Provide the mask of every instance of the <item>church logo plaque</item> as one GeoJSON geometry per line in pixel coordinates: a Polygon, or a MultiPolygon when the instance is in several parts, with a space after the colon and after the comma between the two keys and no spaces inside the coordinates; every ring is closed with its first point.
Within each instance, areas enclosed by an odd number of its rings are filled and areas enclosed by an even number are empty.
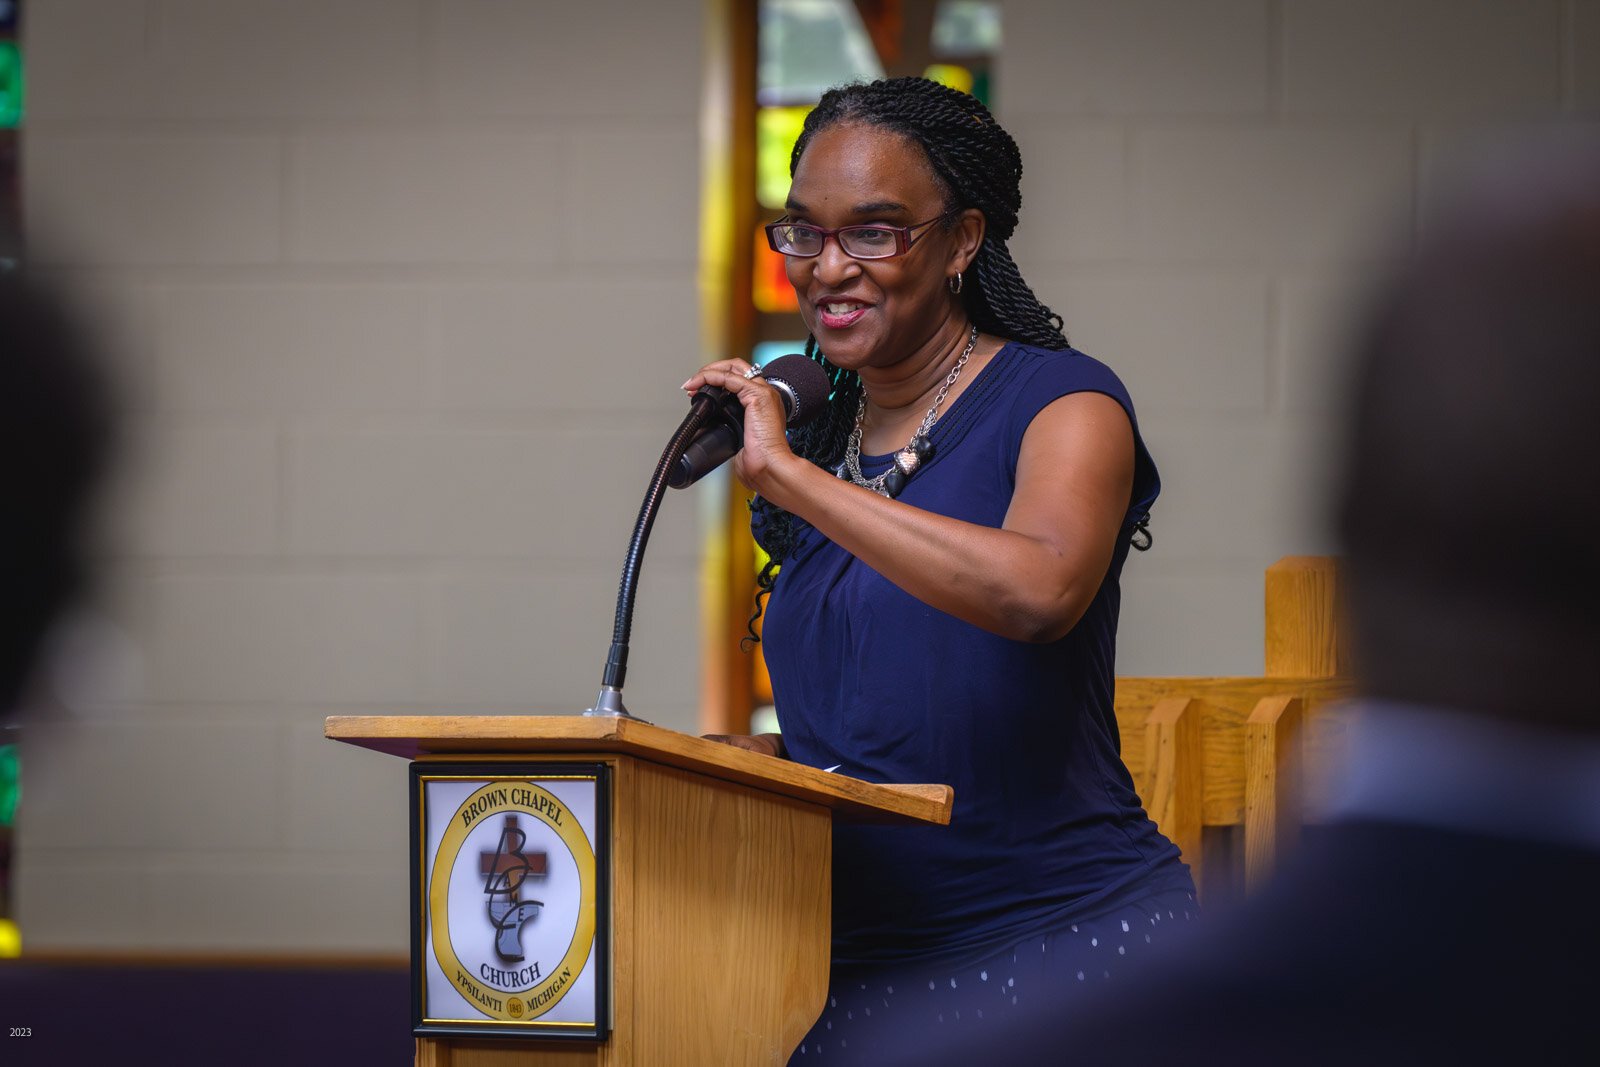
{"type": "Polygon", "coordinates": [[[604,764],[475,764],[413,763],[412,770],[413,881],[412,892],[413,1025],[415,1033],[602,1039],[610,1029],[608,974],[608,767],[604,764]]]}

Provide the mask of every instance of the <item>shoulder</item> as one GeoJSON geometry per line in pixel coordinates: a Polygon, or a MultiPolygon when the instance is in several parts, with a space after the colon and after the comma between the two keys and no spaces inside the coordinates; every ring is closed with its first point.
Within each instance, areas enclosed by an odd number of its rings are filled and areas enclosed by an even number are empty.
{"type": "Polygon", "coordinates": [[[1035,413],[1059,397],[1079,392],[1100,392],[1112,397],[1132,415],[1132,402],[1125,385],[1112,369],[1098,360],[1074,348],[1054,350],[1013,342],[1005,350],[1015,367],[1012,393],[1015,407],[1025,408],[1036,404],[1035,413]]]}
{"type": "Polygon", "coordinates": [[[1006,405],[1011,436],[1018,442],[1039,413],[1060,398],[1078,393],[1097,393],[1110,397],[1122,408],[1138,432],[1131,398],[1124,384],[1110,367],[1077,349],[1052,350],[1011,341],[996,358],[1006,360],[1006,405]]]}
{"type": "Polygon", "coordinates": [[[1134,521],[1145,515],[1161,489],[1157,468],[1142,438],[1130,393],[1117,374],[1107,365],[1075,348],[1052,350],[1011,341],[995,358],[1006,360],[1007,428],[1009,454],[1017,455],[1029,427],[1043,410],[1063,397],[1083,393],[1097,393],[1109,397],[1121,407],[1133,431],[1135,480],[1130,516],[1134,521]]]}

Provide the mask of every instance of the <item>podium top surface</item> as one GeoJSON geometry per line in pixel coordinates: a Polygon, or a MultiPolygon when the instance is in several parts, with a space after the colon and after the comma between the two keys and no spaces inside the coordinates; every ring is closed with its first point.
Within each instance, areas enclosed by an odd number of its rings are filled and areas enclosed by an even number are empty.
{"type": "Polygon", "coordinates": [[[397,716],[337,716],[326,718],[325,737],[408,759],[535,754],[611,753],[628,755],[824,806],[852,822],[949,824],[953,793],[949,786],[930,784],[875,784],[715,742],[636,720],[601,717],[537,715],[397,716]]]}

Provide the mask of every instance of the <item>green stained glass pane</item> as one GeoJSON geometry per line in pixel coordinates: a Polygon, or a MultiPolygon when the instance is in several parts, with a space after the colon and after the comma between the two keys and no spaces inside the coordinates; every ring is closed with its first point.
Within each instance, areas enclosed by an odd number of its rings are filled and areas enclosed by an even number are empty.
{"type": "Polygon", "coordinates": [[[22,56],[14,41],[0,41],[0,128],[15,128],[20,124],[23,116],[24,84],[22,56]]]}
{"type": "Polygon", "coordinates": [[[760,49],[758,71],[758,102],[768,105],[808,104],[816,101],[826,89],[842,83],[882,78],[885,74],[853,0],[762,0],[760,7],[760,49]]]}
{"type": "Polygon", "coordinates": [[[763,206],[781,210],[786,200],[790,184],[789,166],[792,149],[802,129],[809,107],[763,107],[757,111],[757,198],[763,206]]]}
{"type": "Polygon", "coordinates": [[[990,74],[986,69],[975,72],[972,95],[987,107],[993,110],[994,106],[991,93],[992,80],[990,74]]]}
{"type": "Polygon", "coordinates": [[[16,810],[20,794],[20,772],[18,750],[16,744],[0,745],[0,826],[9,826],[14,823],[16,810]]]}

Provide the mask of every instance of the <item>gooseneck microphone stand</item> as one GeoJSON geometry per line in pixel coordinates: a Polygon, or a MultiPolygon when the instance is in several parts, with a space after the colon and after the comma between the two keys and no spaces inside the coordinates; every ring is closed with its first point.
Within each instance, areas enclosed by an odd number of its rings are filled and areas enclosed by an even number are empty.
{"type": "Polygon", "coordinates": [[[621,576],[612,642],[599,693],[593,707],[583,713],[588,716],[635,718],[622,703],[622,689],[625,679],[634,604],[645,547],[672,470],[708,421],[721,410],[721,389],[702,389],[692,400],[690,411],[668,442],[653,473],[633,531],[621,576]]]}

